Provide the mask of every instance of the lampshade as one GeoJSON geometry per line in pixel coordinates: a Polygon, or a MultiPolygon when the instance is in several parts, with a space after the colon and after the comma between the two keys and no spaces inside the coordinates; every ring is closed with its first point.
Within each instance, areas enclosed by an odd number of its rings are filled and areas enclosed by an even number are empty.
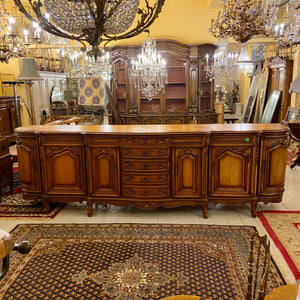
{"type": "Polygon", "coordinates": [[[30,81],[37,80],[43,80],[43,79],[38,73],[36,66],[35,59],[33,58],[22,58],[21,61],[21,71],[19,75],[18,75],[16,79],[19,80],[26,80],[30,81]]]}

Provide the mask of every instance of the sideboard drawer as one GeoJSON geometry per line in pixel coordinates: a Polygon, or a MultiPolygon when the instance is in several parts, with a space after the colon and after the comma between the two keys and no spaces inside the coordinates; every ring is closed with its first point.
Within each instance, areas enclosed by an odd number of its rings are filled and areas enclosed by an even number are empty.
{"type": "Polygon", "coordinates": [[[169,157],[169,148],[153,148],[155,149],[147,148],[123,148],[121,152],[122,157],[127,158],[165,158],[169,157]]]}
{"type": "Polygon", "coordinates": [[[139,187],[126,187],[126,185],[123,189],[123,196],[126,197],[138,198],[147,197],[169,197],[170,195],[170,190],[168,186],[152,187],[154,188],[146,187],[141,188],[139,187]]]}
{"type": "Polygon", "coordinates": [[[167,160],[144,160],[146,161],[140,160],[136,160],[138,161],[132,160],[123,160],[122,163],[122,170],[125,171],[143,171],[147,172],[168,171],[169,169],[169,161],[167,160]]]}
{"type": "Polygon", "coordinates": [[[125,184],[150,184],[165,184],[169,183],[169,177],[170,177],[168,173],[164,174],[151,174],[137,175],[133,175],[129,173],[130,174],[126,174],[122,175],[122,183],[125,184]]]}

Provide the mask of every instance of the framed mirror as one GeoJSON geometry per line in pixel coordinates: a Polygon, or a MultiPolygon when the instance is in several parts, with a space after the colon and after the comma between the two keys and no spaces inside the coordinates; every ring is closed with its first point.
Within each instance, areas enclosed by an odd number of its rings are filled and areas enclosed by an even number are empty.
{"type": "Polygon", "coordinates": [[[248,96],[245,107],[243,112],[242,121],[244,123],[248,123],[250,122],[252,117],[253,117],[254,109],[258,91],[261,73],[262,72],[259,72],[255,74],[252,80],[248,96]]]}
{"type": "Polygon", "coordinates": [[[262,116],[261,123],[271,123],[277,104],[278,105],[281,94],[281,91],[272,90],[269,96],[262,116]]]}
{"type": "Polygon", "coordinates": [[[269,72],[268,68],[266,68],[262,71],[261,75],[259,85],[258,93],[255,111],[254,122],[255,123],[260,123],[265,102],[267,87],[269,75],[269,72]]]}

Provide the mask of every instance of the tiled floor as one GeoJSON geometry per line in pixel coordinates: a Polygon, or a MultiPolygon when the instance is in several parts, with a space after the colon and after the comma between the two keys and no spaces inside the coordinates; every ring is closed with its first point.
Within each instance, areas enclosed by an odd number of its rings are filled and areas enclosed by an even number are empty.
{"type": "MultiPolygon", "coordinates": [[[[151,211],[141,211],[135,208],[131,207],[124,208],[113,206],[108,210],[103,210],[100,205],[98,209],[95,209],[92,217],[87,217],[86,204],[73,203],[68,205],[53,219],[23,219],[10,219],[0,220],[0,228],[9,231],[13,229],[17,224],[24,223],[43,223],[47,222],[52,223],[164,223],[187,224],[214,224],[251,225],[255,226],[261,234],[266,233],[258,218],[251,218],[250,211],[248,205],[238,206],[233,206],[213,205],[209,207],[209,218],[205,220],[202,216],[202,212],[201,208],[184,207],[185,208],[167,209],[161,208],[151,211]]],[[[285,191],[282,203],[265,205],[260,203],[257,210],[264,210],[268,209],[275,210],[300,210],[300,167],[296,167],[292,170],[287,167],[285,191]]],[[[288,283],[294,283],[295,280],[278,249],[272,243],[271,248],[272,255],[288,283]]]]}

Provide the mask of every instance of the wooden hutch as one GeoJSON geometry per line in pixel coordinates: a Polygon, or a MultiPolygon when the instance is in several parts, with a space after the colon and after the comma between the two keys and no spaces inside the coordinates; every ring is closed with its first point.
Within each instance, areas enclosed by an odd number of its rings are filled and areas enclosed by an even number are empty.
{"type": "MultiPolygon", "coordinates": [[[[204,70],[206,63],[205,55],[208,53],[211,58],[217,46],[210,44],[189,45],[169,40],[156,40],[157,50],[162,56],[166,60],[168,73],[168,82],[164,89],[154,96],[150,102],[130,81],[129,72],[131,61],[137,57],[141,52],[141,46],[117,46],[110,49],[112,60],[114,67],[114,80],[112,84],[113,97],[116,101],[115,105],[119,114],[122,123],[131,125],[138,124],[173,124],[196,123],[217,123],[217,115],[214,108],[214,99],[213,82],[209,80],[204,70]]],[[[110,117],[110,124],[116,124],[113,114],[110,117]]]]}

